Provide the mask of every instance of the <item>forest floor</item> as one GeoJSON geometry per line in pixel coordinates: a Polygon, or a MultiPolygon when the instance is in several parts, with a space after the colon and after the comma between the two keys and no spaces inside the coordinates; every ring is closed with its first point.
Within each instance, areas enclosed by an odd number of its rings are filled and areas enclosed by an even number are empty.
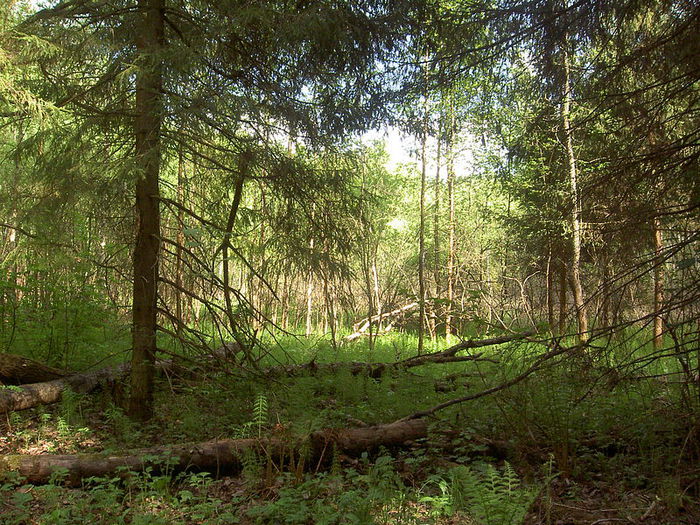
{"type": "MultiPolygon", "coordinates": [[[[80,487],[67,487],[59,472],[48,485],[29,485],[11,476],[0,477],[0,524],[72,524],[329,523],[513,525],[700,524],[697,424],[683,403],[683,393],[655,380],[610,384],[572,373],[574,366],[548,370],[496,395],[449,409],[431,421],[428,438],[399,449],[370,451],[357,458],[336,453],[331,464],[300,473],[250,453],[243,460],[243,473],[169,472],[168,468],[85,479],[80,487]]],[[[386,374],[381,379],[341,372],[263,381],[210,372],[205,378],[162,378],[155,419],[145,427],[134,424],[123,413],[113,391],[84,395],[68,393],[60,404],[11,413],[0,420],[0,454],[71,454],[83,452],[116,453],[160,444],[194,442],[230,437],[302,436],[321,428],[340,428],[394,421],[410,413],[518,373],[518,356],[529,350],[522,345],[505,345],[489,350],[500,362],[427,365],[411,371],[386,374]],[[451,388],[444,388],[444,378],[452,378],[451,388]]],[[[315,357],[318,361],[392,361],[410,355],[414,346],[411,337],[383,338],[372,352],[360,343],[335,351],[323,341],[287,349],[299,363],[315,357]]]]}

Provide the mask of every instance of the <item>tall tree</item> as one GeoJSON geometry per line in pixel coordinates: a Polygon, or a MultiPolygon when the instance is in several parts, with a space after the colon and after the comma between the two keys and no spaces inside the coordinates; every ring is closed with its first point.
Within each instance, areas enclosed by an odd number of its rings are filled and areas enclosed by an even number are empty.
{"type": "Polygon", "coordinates": [[[447,177],[448,211],[448,243],[447,266],[447,310],[445,324],[445,330],[447,338],[453,335],[453,327],[452,318],[454,298],[455,282],[456,236],[456,214],[455,191],[455,130],[456,126],[455,119],[455,113],[454,96],[452,91],[449,96],[449,100],[447,120],[447,138],[446,151],[447,177]]]}
{"type": "Polygon", "coordinates": [[[164,0],[138,0],[139,26],[135,35],[137,72],[135,96],[136,100],[134,126],[135,138],[136,191],[137,231],[134,248],[134,256],[132,311],[132,357],[131,394],[128,410],[131,417],[143,421],[151,418],[153,414],[153,379],[156,356],[157,300],[160,236],[159,184],[161,157],[161,129],[163,117],[161,100],[164,38],[164,0]]]}
{"type": "Polygon", "coordinates": [[[568,37],[565,32],[561,49],[562,72],[561,99],[561,128],[565,153],[565,163],[569,179],[570,221],[572,233],[571,240],[571,261],[570,265],[571,277],[578,327],[578,335],[580,342],[585,342],[588,338],[588,319],[584,297],[581,275],[581,235],[582,227],[578,169],[573,144],[571,121],[571,74],[568,37]]]}
{"type": "MultiPolygon", "coordinates": [[[[66,112],[60,126],[42,132],[42,139],[70,145],[71,153],[60,158],[65,149],[53,148],[42,160],[46,167],[53,163],[69,172],[106,174],[112,181],[135,181],[137,236],[133,245],[133,313],[132,396],[128,411],[137,419],[147,419],[152,413],[153,364],[155,359],[158,312],[175,317],[159,299],[159,280],[170,287],[178,283],[159,275],[160,246],[178,244],[161,234],[160,203],[177,207],[177,202],[161,194],[163,177],[170,177],[174,150],[213,179],[237,178],[241,152],[251,150],[251,178],[273,188],[278,199],[303,215],[313,227],[328,234],[318,236],[318,244],[333,252],[350,237],[350,231],[338,235],[340,222],[330,215],[314,218],[309,200],[332,200],[339,210],[356,199],[350,187],[350,170],[335,167],[331,177],[302,160],[291,159],[268,131],[292,124],[311,151],[332,150],[335,138],[347,131],[363,129],[383,108],[375,103],[382,89],[376,73],[377,59],[400,46],[400,32],[392,32],[403,23],[404,13],[379,1],[358,9],[349,3],[318,0],[304,4],[204,0],[194,3],[181,0],[118,0],[114,2],[61,2],[36,14],[21,27],[60,47],[60,54],[40,57],[43,84],[38,88],[66,112]],[[92,160],[89,166],[79,160],[78,151],[92,160]]],[[[251,306],[237,291],[238,304],[222,307],[206,297],[224,297],[220,290],[232,288],[219,273],[206,271],[197,279],[219,288],[219,293],[188,293],[207,307],[209,315],[225,326],[233,308],[251,306]]],[[[207,267],[204,247],[182,251],[189,260],[207,267]]],[[[188,217],[220,231],[232,231],[187,209],[188,217]]],[[[308,245],[310,237],[303,232],[304,239],[291,237],[287,246],[308,245]]],[[[212,193],[218,185],[208,183],[201,193],[212,193]]],[[[294,232],[293,220],[287,216],[287,232],[294,232]]],[[[243,259],[243,251],[225,248],[243,259]]]]}

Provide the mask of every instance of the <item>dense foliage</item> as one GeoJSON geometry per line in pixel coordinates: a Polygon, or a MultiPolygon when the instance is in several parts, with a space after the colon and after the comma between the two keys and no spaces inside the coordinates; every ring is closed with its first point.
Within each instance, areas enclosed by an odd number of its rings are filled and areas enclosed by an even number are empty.
{"type": "MultiPolygon", "coordinates": [[[[359,459],[337,451],[330,465],[306,468],[254,455],[244,456],[242,477],[170,472],[168,468],[86,481],[71,506],[58,503],[65,495],[60,471],[38,492],[0,471],[1,512],[12,523],[77,523],[93,506],[115,509],[101,522],[160,523],[174,515],[183,523],[554,523],[558,520],[694,523],[700,490],[700,219],[699,6],[687,1],[500,0],[410,1],[71,0],[37,3],[17,0],[0,5],[0,370],[4,354],[20,354],[69,373],[127,362],[129,371],[90,396],[65,390],[60,406],[8,413],[1,427],[0,452],[29,454],[109,450],[225,437],[293,440],[325,427],[344,428],[432,416],[427,439],[402,450],[369,450],[359,459]],[[397,145],[368,140],[368,130],[399,136],[410,153],[398,163],[388,155],[397,145]],[[501,344],[448,349],[457,342],[525,333],[501,344]],[[432,356],[429,364],[406,365],[417,353],[432,356]],[[595,507],[621,509],[616,515],[594,514],[595,507]],[[640,500],[623,507],[624,493],[640,500]],[[565,515],[566,506],[591,512],[565,515]]],[[[0,384],[3,394],[23,388],[0,384]]]]}

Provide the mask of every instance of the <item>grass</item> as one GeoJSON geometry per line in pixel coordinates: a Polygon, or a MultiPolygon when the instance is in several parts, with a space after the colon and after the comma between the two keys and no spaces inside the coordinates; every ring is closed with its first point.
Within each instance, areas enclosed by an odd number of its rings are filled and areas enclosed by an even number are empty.
{"type": "MultiPolygon", "coordinates": [[[[403,451],[384,451],[359,458],[337,457],[330,472],[279,472],[260,458],[248,457],[243,477],[214,479],[205,474],[161,475],[143,471],[125,481],[117,478],[92,479],[79,489],[64,488],[59,475],[51,486],[31,487],[16,479],[5,479],[0,486],[0,523],[472,523],[476,524],[555,523],[575,511],[582,523],[604,518],[637,519],[649,511],[659,523],[682,523],[693,519],[692,510],[700,490],[693,464],[700,438],[691,432],[699,414],[697,405],[688,405],[687,389],[697,387],[649,379],[609,381],[605,373],[613,358],[617,364],[629,356],[628,349],[602,354],[586,367],[573,356],[498,394],[446,410],[432,424],[429,442],[403,451]],[[595,514],[601,509],[619,509],[617,513],[595,514]],[[514,503],[508,513],[503,501],[514,503]]],[[[341,427],[392,421],[415,411],[511,377],[523,370],[526,357],[544,351],[537,344],[513,344],[487,350],[500,364],[470,362],[427,366],[388,374],[378,380],[345,372],[262,381],[211,371],[204,382],[201,377],[163,380],[158,390],[156,419],[147,426],[137,426],[126,417],[107,392],[88,396],[69,395],[58,405],[9,415],[0,426],[0,454],[11,451],[29,454],[107,450],[115,452],[140,446],[275,433],[300,436],[322,427],[341,427]],[[458,373],[454,391],[436,391],[435,381],[458,373]]],[[[273,345],[264,365],[286,362],[393,361],[415,355],[416,337],[399,334],[380,338],[372,352],[363,341],[335,349],[323,338],[283,338],[273,345]]],[[[650,363],[642,376],[679,367],[672,357],[650,363]]],[[[449,343],[438,339],[429,350],[443,350],[449,343]]]]}

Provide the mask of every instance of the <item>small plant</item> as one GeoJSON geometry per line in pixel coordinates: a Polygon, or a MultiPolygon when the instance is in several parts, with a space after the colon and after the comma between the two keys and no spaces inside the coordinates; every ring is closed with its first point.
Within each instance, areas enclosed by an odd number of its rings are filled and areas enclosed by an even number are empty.
{"type": "Polygon", "coordinates": [[[82,406],[83,396],[77,393],[70,388],[66,388],[63,392],[61,398],[61,417],[67,425],[75,425],[79,424],[83,421],[82,410],[82,406]]]}
{"type": "Polygon", "coordinates": [[[535,488],[522,486],[514,469],[507,462],[500,471],[491,465],[486,464],[476,468],[461,465],[450,470],[448,479],[438,478],[434,480],[440,491],[440,496],[423,499],[432,503],[436,510],[451,514],[457,511],[465,511],[478,525],[521,525],[538,492],[535,488]]]}
{"type": "Polygon", "coordinates": [[[22,421],[22,417],[20,413],[16,412],[11,412],[9,415],[8,420],[8,424],[11,430],[21,425],[22,421]]]}
{"type": "Polygon", "coordinates": [[[133,422],[128,418],[120,408],[114,405],[110,405],[104,412],[105,418],[110,424],[112,426],[117,437],[128,441],[137,435],[137,432],[133,422]]]}
{"type": "Polygon", "coordinates": [[[253,404],[253,408],[252,419],[234,429],[233,437],[237,439],[251,437],[257,434],[258,439],[262,437],[262,430],[268,421],[268,401],[266,395],[261,393],[257,395],[253,404]]]}
{"type": "Polygon", "coordinates": [[[243,478],[248,484],[253,485],[257,484],[262,478],[264,467],[263,461],[256,451],[247,449],[241,454],[242,476],[243,478]]]}
{"type": "Polygon", "coordinates": [[[258,438],[260,438],[262,434],[262,430],[263,426],[267,423],[268,417],[268,404],[267,397],[263,394],[258,394],[255,401],[253,411],[253,422],[257,428],[258,438]]]}

